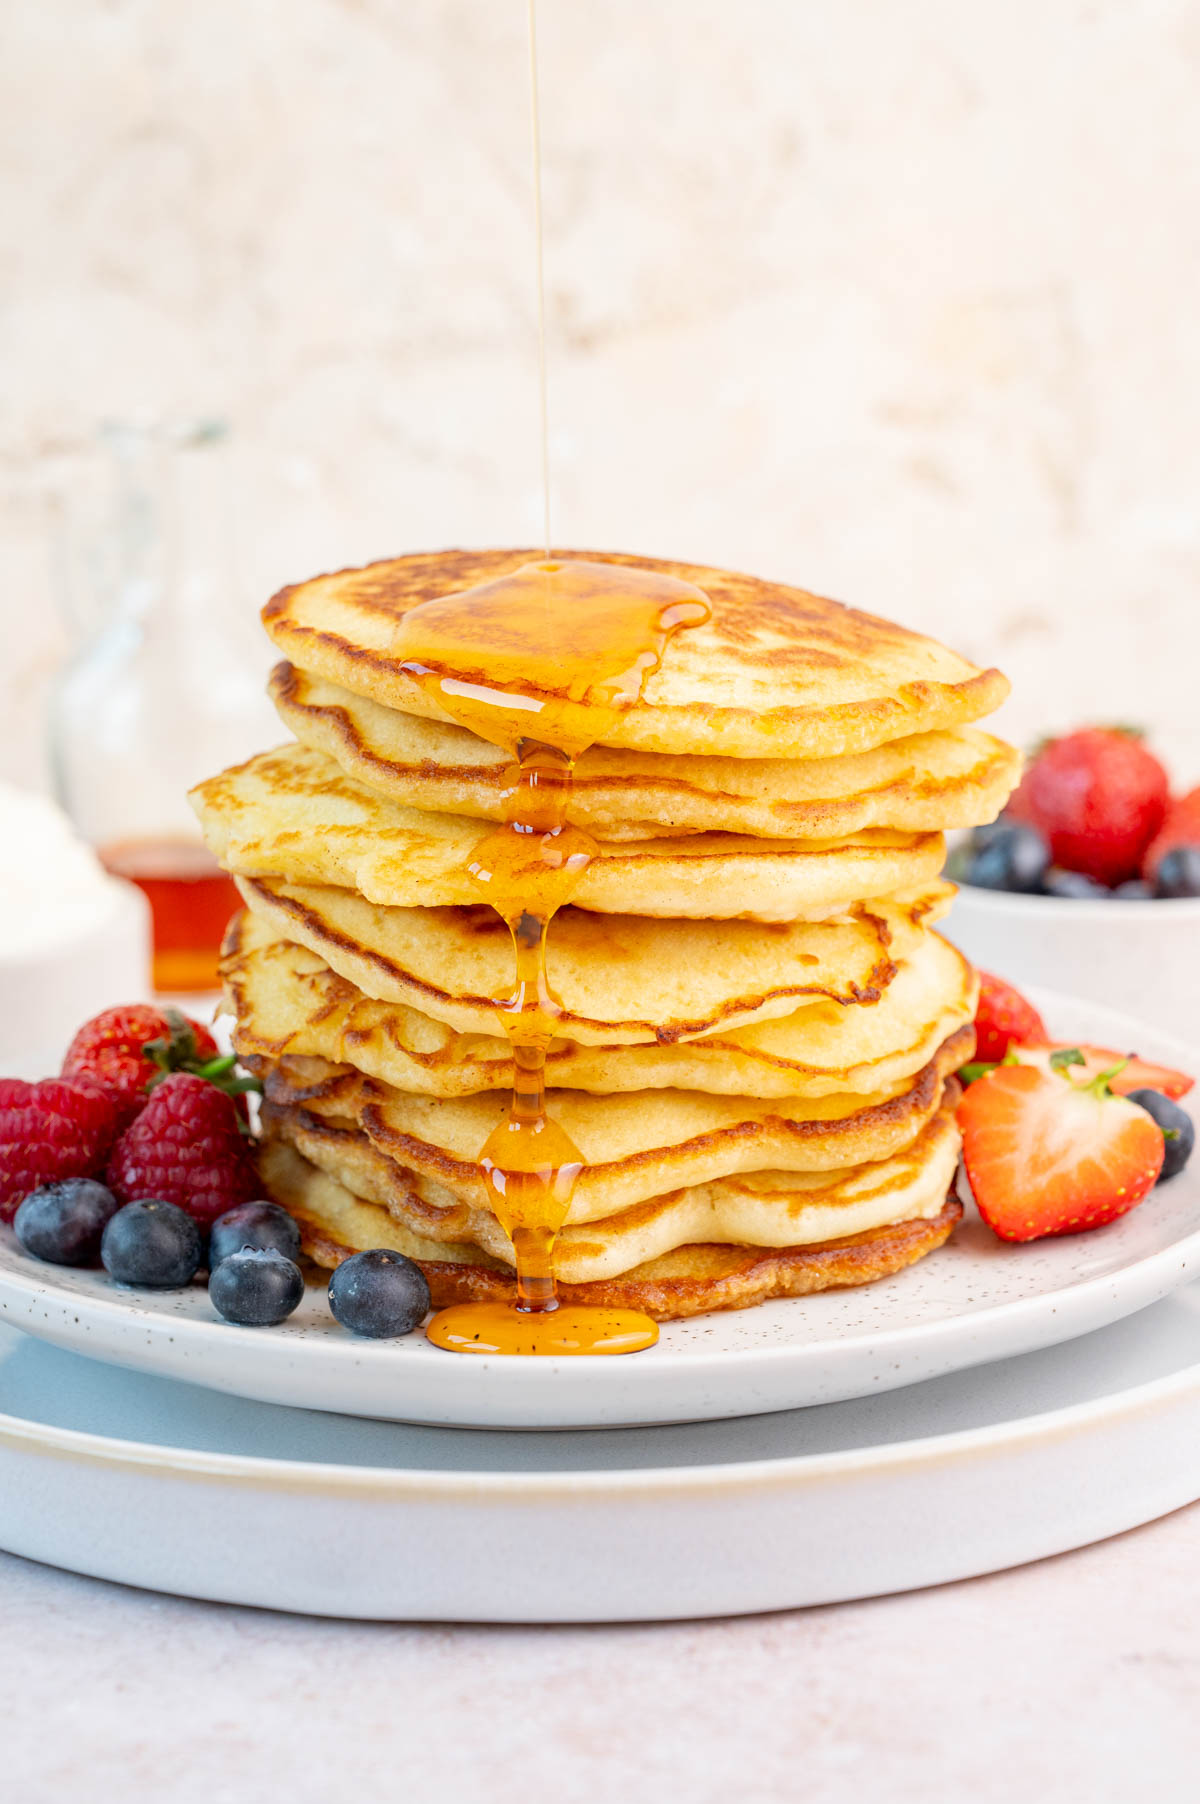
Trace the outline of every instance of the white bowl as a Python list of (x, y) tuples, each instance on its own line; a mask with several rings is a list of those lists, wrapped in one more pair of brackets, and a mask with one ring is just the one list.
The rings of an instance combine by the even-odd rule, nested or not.
[(79, 1026), (104, 1008), (146, 998), (151, 992), (151, 917), (146, 898), (133, 884), (111, 877), (81, 911), (79, 921), (30, 950), (12, 950), (0, 945), (0, 1073), (33, 1080), (57, 1071), (64, 1049)]
[(963, 885), (942, 930), (976, 966), (1018, 984), (1044, 985), (1133, 1014), (1187, 1042), (1200, 1040), (1200, 899), (1156, 900), (1090, 900), (1020, 895)]

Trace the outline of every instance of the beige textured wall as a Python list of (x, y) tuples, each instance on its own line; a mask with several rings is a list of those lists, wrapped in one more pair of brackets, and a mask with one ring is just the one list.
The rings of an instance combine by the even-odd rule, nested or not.
[[(1200, 4), (1190, 0), (629, 0), (541, 0), (555, 538), (723, 562), (801, 582), (933, 631), (1014, 676), (1008, 725), (1019, 737), (1086, 716), (1151, 722), (1186, 776), (1200, 778)], [(520, 0), (10, 0), (0, 16), (0, 344), (0, 571), (5, 613), (0, 775), (40, 776), (40, 690), (63, 645), (49, 602), (44, 502), (101, 415), (226, 410), (236, 424), (245, 606), (312, 570), (430, 545), (529, 540), (539, 529), (523, 12)]]

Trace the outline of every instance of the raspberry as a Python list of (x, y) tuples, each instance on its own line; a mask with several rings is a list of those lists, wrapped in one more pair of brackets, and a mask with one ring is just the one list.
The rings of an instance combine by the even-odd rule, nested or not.
[(50, 1079), (35, 1083), (3, 1078), (0, 1082), (0, 1220), (11, 1221), (24, 1197), (43, 1185), (64, 1179), (99, 1176), (121, 1125), (121, 1103), (99, 1085), (85, 1080)]
[(248, 1144), (240, 1132), (235, 1101), (209, 1081), (195, 1074), (180, 1072), (169, 1074), (152, 1092), (144, 1108), (115, 1144), (108, 1167), (107, 1183), (122, 1202), (149, 1199), (171, 1202), (186, 1211), (197, 1223), (207, 1227), (226, 1210), (256, 1197), (259, 1187)]
[(217, 1057), (217, 1045), (206, 1028), (174, 1009), (163, 1010), (145, 1003), (110, 1008), (83, 1025), (72, 1040), (61, 1069), (64, 1077), (90, 1077), (114, 1092), (124, 1102), (122, 1125), (128, 1125), (145, 1104), (150, 1086), (168, 1070), (201, 1068)]

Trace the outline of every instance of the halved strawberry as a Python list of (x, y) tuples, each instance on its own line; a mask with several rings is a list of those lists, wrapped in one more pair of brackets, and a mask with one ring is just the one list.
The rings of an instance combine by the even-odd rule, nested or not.
[(1002, 1061), (1012, 1043), (1046, 1042), (1047, 1029), (1034, 1007), (1011, 985), (990, 973), (979, 971), (980, 991), (975, 1019), (976, 1039), (975, 1063), (990, 1063)]
[(1056, 1070), (1043, 1070), (1032, 1064), (1002, 1065), (967, 1088), (955, 1112), (963, 1137), (966, 1170), (981, 1217), (1003, 1239), (1020, 1242), (1083, 1231), (1108, 1223), (1137, 1205), (1155, 1185), (1164, 1160), (1165, 1140), (1156, 1122), (1135, 1104), (1113, 1094), (1101, 1077), (1080, 1087)]
[[(1101, 1073), (1121, 1067), (1110, 1080), (1110, 1086), (1115, 1095), (1125, 1096), (1138, 1089), (1154, 1089), (1173, 1099), (1179, 1099), (1192, 1090), (1196, 1080), (1184, 1072), (1144, 1060), (1136, 1055), (1091, 1045), (1064, 1042), (1060, 1043), (1026, 1044), (1012, 1047), (1012, 1055), (1022, 1064), (1035, 1065), (1044, 1070), (1051, 1070), (1051, 1059), (1055, 1057), (1059, 1068), (1079, 1087), (1085, 1087)], [(1081, 1057), (1068, 1063), (1065, 1054), (1076, 1049)]]

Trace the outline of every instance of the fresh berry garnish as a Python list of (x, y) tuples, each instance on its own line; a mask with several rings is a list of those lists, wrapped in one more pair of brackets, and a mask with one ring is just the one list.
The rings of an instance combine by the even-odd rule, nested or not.
[(109, 1188), (90, 1178), (68, 1178), (42, 1187), (30, 1193), (19, 1206), (13, 1223), (17, 1240), (28, 1253), (46, 1262), (75, 1267), (93, 1266), (99, 1262), (102, 1232), (119, 1205)]
[(1200, 846), (1180, 845), (1167, 850), (1158, 861), (1155, 880), (1155, 895), (1164, 899), (1182, 899), (1200, 896)]
[(1003, 1239), (1022, 1242), (1097, 1228), (1130, 1210), (1152, 1190), (1164, 1162), (1165, 1144), (1162, 1131), (1147, 1113), (1128, 1100), (1113, 1094), (1102, 1076), (1079, 1086), (1062, 1073), (1021, 1064), (1000, 1066), (965, 1090), (957, 1109), (967, 1173), (980, 1216)]
[(101, 1175), (121, 1122), (119, 1101), (91, 1081), (52, 1079), (30, 1084), (18, 1079), (0, 1079), (0, 1220), (11, 1221), (20, 1202), (35, 1189), (61, 1179)]
[(1048, 841), (1054, 865), (1089, 876), (1109, 888), (1140, 874), (1143, 857), (1163, 823), (1168, 800), (1168, 780), (1164, 768), (1135, 734), (1125, 729), (1088, 728), (1051, 741), (1037, 753), (1007, 806), (1007, 816), (1035, 827)]
[(1045, 894), (1065, 899), (1108, 900), (1114, 893), (1102, 884), (1080, 872), (1051, 867), (1046, 873), (1042, 886)]
[(1182, 1071), (1147, 1061), (1135, 1055), (1092, 1045), (1026, 1043), (1012, 1046), (1012, 1056), (1024, 1064), (1035, 1065), (1047, 1071), (1055, 1068), (1069, 1072), (1072, 1081), (1085, 1085), (1102, 1073), (1121, 1067), (1109, 1080), (1113, 1093), (1126, 1096), (1135, 1089), (1150, 1088), (1176, 1100), (1185, 1095), (1194, 1087), (1195, 1079)]
[(1128, 1099), (1144, 1110), (1156, 1121), (1163, 1132), (1165, 1143), (1165, 1155), (1158, 1181), (1162, 1183), (1178, 1174), (1188, 1163), (1194, 1147), (1195, 1127), (1191, 1116), (1169, 1097), (1154, 1089), (1137, 1089), (1128, 1093)]
[(170, 1073), (151, 1094), (144, 1109), (116, 1143), (109, 1162), (107, 1182), (123, 1203), (148, 1197), (174, 1203), (205, 1227), (232, 1207), (251, 1200), (259, 1187), (248, 1145), (241, 1134), (234, 1100), (196, 1073)]
[(128, 1203), (114, 1214), (103, 1231), (101, 1256), (104, 1267), (118, 1283), (135, 1287), (158, 1288), (179, 1288), (191, 1282), (202, 1260), (201, 1234), (193, 1218), (167, 1200), (148, 1199)]
[(431, 1305), (429, 1286), (419, 1267), (400, 1253), (385, 1248), (358, 1252), (338, 1266), (328, 1282), (329, 1306), (336, 1319), (355, 1334), (375, 1339), (407, 1335), (422, 1322)]
[(1170, 803), (1162, 827), (1151, 842), (1146, 852), (1143, 865), (1143, 875), (1152, 880), (1157, 876), (1160, 863), (1166, 854), (1175, 848), (1185, 846), (1200, 848), (1200, 785)]
[(268, 1201), (255, 1200), (242, 1204), (220, 1216), (213, 1224), (209, 1242), (209, 1267), (213, 1271), (226, 1259), (246, 1248), (258, 1250), (273, 1248), (293, 1263), (300, 1257), (301, 1245), (300, 1230), (293, 1217), (280, 1206)]
[(234, 1094), (259, 1086), (233, 1076), (234, 1057), (220, 1055), (214, 1039), (205, 1027), (176, 1009), (137, 1004), (110, 1008), (83, 1025), (76, 1034), (64, 1059), (63, 1076), (91, 1078), (120, 1095), (125, 1106), (125, 1127), (144, 1106), (152, 1089), (171, 1071), (192, 1071)]
[(295, 1263), (273, 1247), (257, 1248), (246, 1247), (225, 1257), (212, 1272), (207, 1289), (214, 1306), (225, 1319), (236, 1324), (256, 1327), (276, 1325), (292, 1314), (304, 1296), (304, 1283), (302, 1275)]
[(1011, 892), (1030, 893), (1039, 891), (1050, 860), (1049, 846), (1043, 836), (1031, 825), (1004, 819), (976, 834), (968, 847), (965, 859), (956, 859), (952, 873), (957, 879), (972, 886)]
[(1015, 988), (997, 977), (980, 971), (980, 991), (975, 1020), (976, 1042), (975, 1060), (979, 1063), (997, 1063), (1004, 1059), (1011, 1044), (1027, 1042), (1044, 1042), (1047, 1037), (1045, 1025), (1036, 1010)]

